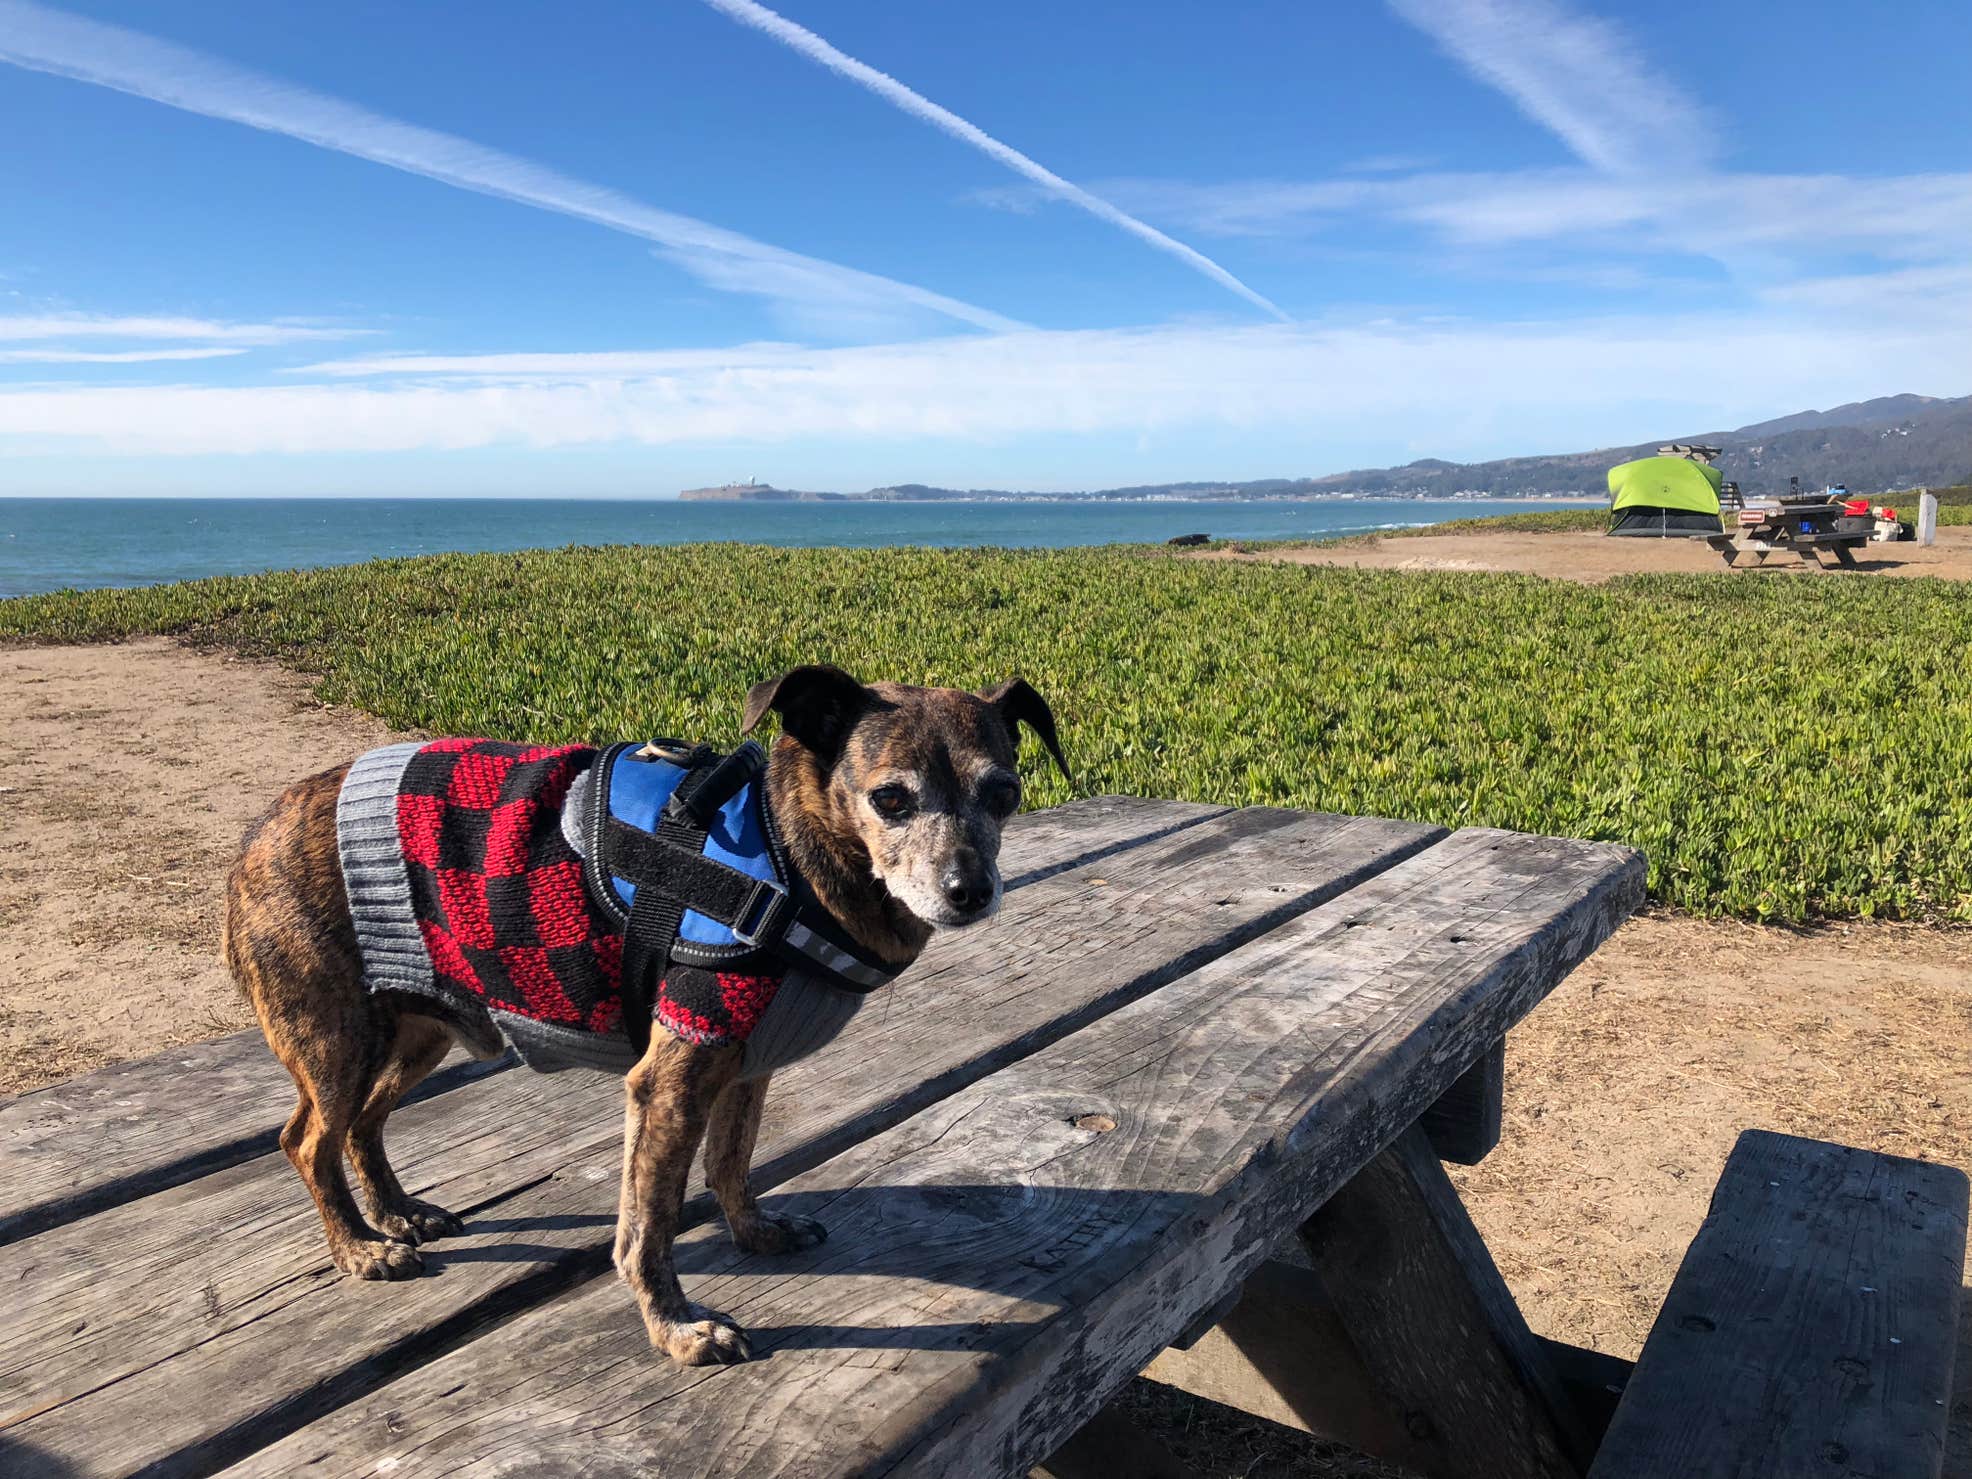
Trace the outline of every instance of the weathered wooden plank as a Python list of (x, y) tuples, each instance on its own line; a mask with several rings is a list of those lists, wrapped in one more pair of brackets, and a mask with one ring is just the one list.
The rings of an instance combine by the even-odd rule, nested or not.
[(1438, 1158), (1456, 1165), (1477, 1165), (1499, 1142), (1503, 1121), (1505, 1045), (1503, 1040), (1481, 1057), (1419, 1121)]
[[(0, 1246), (115, 1205), (269, 1152), (294, 1101), (294, 1082), (268, 1048), (258, 1029), (108, 1068), (0, 1103)], [(423, 1100), (508, 1066), (508, 1059), (482, 1063), (460, 1057), (431, 1075), (412, 1097)]]
[[(255, 1030), (103, 1070), (0, 1102), (0, 1246), (38, 1231), (271, 1152), (293, 1102), (293, 1083)], [(1018, 888), (1050, 875), (1171, 834), (1225, 813), (1222, 807), (1105, 795), (1019, 816), (1009, 823), (1002, 858), (1008, 888)], [(431, 1076), (412, 1097), (424, 1099), (511, 1065), (510, 1057), (490, 1064), (459, 1060)]]
[(1007, 823), (1000, 860), (1005, 889), (1014, 890), (1050, 876), (1174, 834), (1228, 813), (1229, 807), (1126, 796), (1106, 795), (1075, 800), (1052, 808), (1020, 814)]
[[(0, 1251), (0, 1280), (28, 1295), (0, 1315), (0, 1413), (29, 1413), (19, 1436), (65, 1455), (77, 1474), (117, 1473), (149, 1463), (160, 1473), (196, 1473), (300, 1423), (498, 1318), (607, 1267), (620, 1162), (621, 1087), (606, 1076), (504, 1074), (394, 1117), (392, 1149), (413, 1192), (467, 1213), (469, 1236), (429, 1250), (430, 1277), (403, 1284), (356, 1286), (329, 1271), (313, 1212), (283, 1161), (268, 1157)], [(1022, 886), (1001, 919), (940, 941), (898, 986), (865, 1009), (830, 1049), (777, 1075), (755, 1168), (762, 1186), (800, 1171), (1365, 879), (1443, 834), (1414, 824), (1249, 809), (1208, 819), (1182, 832)], [(224, 1258), (212, 1256), (211, 1228), (228, 1229)]]
[(748, 1324), (760, 1360), (714, 1373), (670, 1369), (653, 1357), (619, 1290), (603, 1279), (526, 1314), (251, 1456), (235, 1475), (491, 1474), (1018, 1475), (1088, 1422), (1115, 1390), (1416, 1118), (1642, 899), (1642, 860), (1618, 848), (1467, 831), (795, 1178), (777, 1204), (828, 1221), (830, 1242), (772, 1265), (742, 1258), (706, 1226), (680, 1240), (690, 1293)]
[[(1287, 1261), (1284, 1247), (1254, 1272), (1223, 1319), (1188, 1348), (1166, 1348), (1140, 1373), (1147, 1378), (1283, 1425), (1310, 1432), (1426, 1475), (1443, 1459), (1443, 1446), (1411, 1434), (1373, 1379), (1318, 1275), (1305, 1261)], [(1601, 1438), (1633, 1364), (1627, 1360), (1536, 1336), (1537, 1343), (1591, 1439)]]
[[(305, 1270), (320, 1280), (334, 1280), (317, 1255), (313, 1209), (278, 1153), (114, 1210), (0, 1257), (0, 1277), (35, 1285), (35, 1296), (0, 1316), (0, 1417), (25, 1403), (11, 1379), (32, 1370), (34, 1382), (78, 1389), (116, 1371), (116, 1363), (143, 1361), (207, 1334), (200, 1321), (243, 1302), (248, 1308)], [(621, 1084), (608, 1075), (531, 1075), (520, 1073), (441, 1106), (413, 1106), (391, 1119), (399, 1171), (440, 1176), (439, 1187), (460, 1187), (458, 1208), (480, 1206), (557, 1171), (565, 1143), (586, 1128), (610, 1141), (621, 1135)], [(1017, 900), (1057, 872), (1059, 864), (1094, 854), (1104, 865), (1132, 835), (1168, 839), (1174, 822), (1202, 822), (1224, 812), (1117, 800), (1121, 804), (1078, 807), (1070, 818), (1041, 814), (1007, 838)], [(41, 1288), (49, 1270), (89, 1270), (99, 1263), (130, 1271), (139, 1298), (91, 1280), (91, 1295), (123, 1306), (114, 1317), (98, 1317), (90, 1299), (66, 1303), (59, 1285)], [(225, 1267), (201, 1280), (183, 1275), (185, 1249), (203, 1245), (213, 1226), (234, 1231), (241, 1246)], [(954, 980), (966, 961), (992, 957), (984, 932), (955, 954), (933, 950), (920, 967), (934, 980)], [(1222, 834), (1264, 831), (1264, 813), (1241, 824), (1226, 823)], [(140, 1340), (127, 1339), (132, 1320), (141, 1330)]]
[(1426, 1475), (1473, 1475), (1472, 1455), (1488, 1455), (1482, 1471), (1491, 1479), (1573, 1479), (1584, 1471), (1594, 1446), (1492, 1260), (1421, 1126), (1413, 1126), (1327, 1201), (1300, 1229), (1312, 1263), (1379, 1394), (1400, 1414), (1404, 1429), (1429, 1455), (1417, 1465)]
[(1954, 1168), (1757, 1130), (1741, 1135), (1638, 1361), (1591, 1472), (1593, 1479), (1757, 1479), (1866, 1475), (1876, 1479), (1935, 1479), (1942, 1467), (1967, 1234), (1968, 1178)]

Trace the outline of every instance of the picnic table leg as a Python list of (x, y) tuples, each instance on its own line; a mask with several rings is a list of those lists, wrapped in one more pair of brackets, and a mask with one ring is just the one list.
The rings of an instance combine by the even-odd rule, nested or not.
[(1136, 1479), (1200, 1479), (1196, 1470), (1172, 1453), (1165, 1445), (1111, 1406), (1102, 1410), (1042, 1464), (1030, 1470), (1030, 1479), (1114, 1479), (1121, 1474)]
[(1326, 1203), (1301, 1229), (1302, 1242), (1372, 1381), (1399, 1413), (1411, 1438), (1440, 1455), (1426, 1473), (1504, 1479), (1576, 1479), (1593, 1455), (1593, 1438), (1572, 1407), (1555, 1370), (1522, 1316), (1421, 1128), (1413, 1127)]
[(1505, 1066), (1505, 1039), (1500, 1040), (1429, 1109), (1419, 1121), (1439, 1160), (1462, 1166), (1478, 1165), (1497, 1145), (1502, 1131)]
[(1858, 563), (1855, 558), (1852, 550), (1848, 545), (1838, 544), (1831, 547), (1839, 565), (1845, 568), (1857, 568)]

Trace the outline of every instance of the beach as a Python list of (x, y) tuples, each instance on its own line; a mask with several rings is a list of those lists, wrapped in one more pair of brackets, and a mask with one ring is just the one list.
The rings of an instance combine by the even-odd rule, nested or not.
[[(1700, 539), (1611, 538), (1599, 532), (1505, 532), (1422, 533), (1403, 537), (1367, 537), (1335, 543), (1243, 552), (1232, 548), (1200, 552), (1199, 558), (1285, 562), (1300, 565), (1422, 572), (1489, 571), (1532, 575), (1585, 584), (1599, 584), (1620, 576), (1643, 574), (1726, 574), (1721, 557)], [(1871, 544), (1856, 552), (1857, 574), (1906, 578), (1972, 579), (1972, 526), (1940, 527), (1935, 545), (1925, 547), (1912, 542)], [(1803, 572), (1802, 562), (1790, 555), (1778, 553), (1760, 573)]]

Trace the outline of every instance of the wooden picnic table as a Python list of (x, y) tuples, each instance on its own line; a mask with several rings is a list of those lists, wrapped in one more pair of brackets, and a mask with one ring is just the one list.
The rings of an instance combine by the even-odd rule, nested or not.
[(1214, 1324), (1296, 1236), (1356, 1359), (1333, 1390), (1374, 1389), (1382, 1405), (1359, 1415), (1429, 1473), (1580, 1474), (1593, 1444), (1458, 1203), (1439, 1157), (1477, 1158), (1496, 1136), (1502, 1039), (1641, 902), (1642, 858), (1616, 846), (1367, 818), (1102, 797), (1019, 818), (1005, 842), (1006, 906), (995, 922), (942, 939), (825, 1051), (777, 1074), (755, 1164), (769, 1204), (823, 1219), (828, 1242), (787, 1259), (739, 1256), (695, 1183), (678, 1248), (686, 1292), (746, 1325), (757, 1357), (741, 1367), (678, 1369), (650, 1351), (634, 1303), (610, 1270), (622, 1136), (621, 1084), (608, 1075), (454, 1066), (391, 1120), (393, 1159), (410, 1189), (463, 1213), (467, 1235), (427, 1246), (425, 1276), (402, 1284), (358, 1284), (331, 1267), (314, 1209), (274, 1143), (293, 1090), (255, 1033), (172, 1053), (0, 1103), (0, 1471), (8, 1475), (1017, 1475), (1057, 1453), (1054, 1472), (1132, 1472), (1100, 1442), (1105, 1404), (1134, 1375)]
[(1844, 515), (1839, 504), (1815, 502), (1750, 507), (1726, 512), (1726, 517), (1739, 520), (1736, 529), (1707, 537), (1707, 543), (1722, 557), (1728, 568), (1736, 568), (1739, 555), (1750, 553), (1752, 566), (1764, 564), (1770, 553), (1792, 552), (1805, 563), (1819, 567), (1821, 551), (1828, 551), (1844, 569), (1856, 567), (1853, 552), (1867, 545), (1874, 521), (1871, 517)]

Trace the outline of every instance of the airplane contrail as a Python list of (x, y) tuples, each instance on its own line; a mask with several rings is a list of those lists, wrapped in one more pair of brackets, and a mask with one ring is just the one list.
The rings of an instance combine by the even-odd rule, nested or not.
[(1065, 179), (894, 78), (846, 54), (811, 31), (752, 0), (704, 0), (710, 7), (779, 41), (825, 67), (888, 100), (903, 111), (968, 144), (1038, 184), (1050, 194), (1064, 200), (1166, 252), (1278, 319), (1288, 322), (1288, 315), (1212, 259)]
[(904, 303), (982, 328), (1005, 332), (1026, 327), (1017, 321), (926, 289), (776, 247), (446, 133), (413, 125), (123, 27), (88, 20), (23, 0), (0, 0), (0, 62), (104, 87), (186, 111), (274, 133), (461, 188), (584, 220), (657, 243), (669, 259), (716, 287), (791, 303), (840, 310)]

